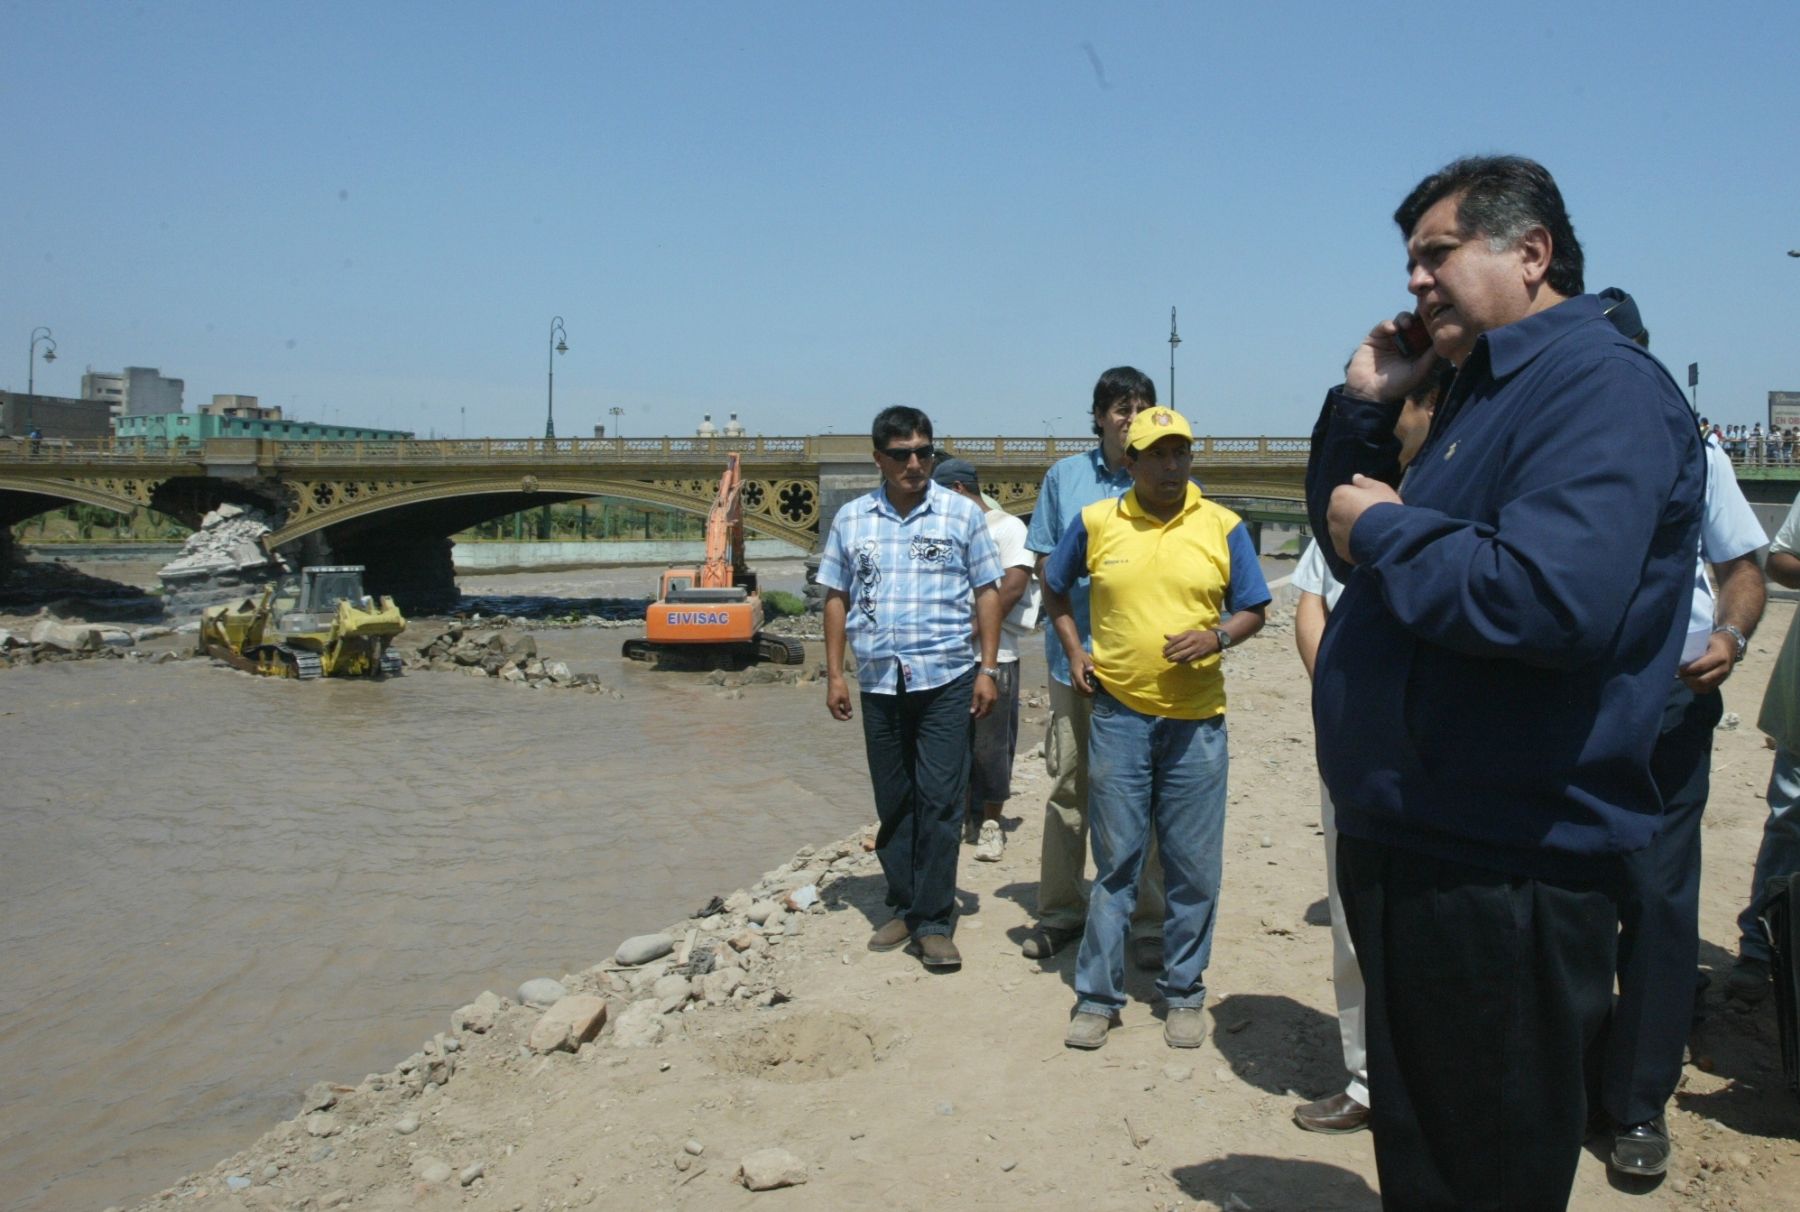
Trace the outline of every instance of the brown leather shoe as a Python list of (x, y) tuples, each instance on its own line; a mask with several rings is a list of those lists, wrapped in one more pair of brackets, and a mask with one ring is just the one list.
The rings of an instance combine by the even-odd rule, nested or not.
[(959, 970), (962, 961), (959, 951), (950, 937), (940, 932), (921, 936), (916, 941), (916, 948), (924, 967), (941, 970)]
[(1304, 1130), (1326, 1134), (1348, 1134), (1368, 1128), (1371, 1114), (1369, 1108), (1358, 1102), (1345, 1091), (1301, 1105), (1294, 1110), (1294, 1121)]
[(879, 952), (892, 951), (906, 944), (911, 939), (911, 933), (903, 918), (895, 917), (879, 928), (870, 937), (867, 944), (869, 950)]
[(1028, 959), (1048, 959), (1071, 943), (1080, 941), (1084, 932), (1082, 927), (1069, 928), (1049, 926), (1040, 926), (1033, 929), (1021, 943), (1021, 952)]

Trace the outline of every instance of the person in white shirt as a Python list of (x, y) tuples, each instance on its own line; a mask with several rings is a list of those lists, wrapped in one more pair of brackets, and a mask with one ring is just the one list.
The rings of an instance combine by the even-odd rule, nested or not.
[(1005, 840), (1001, 817), (1005, 801), (1010, 797), (1010, 781), (1018, 732), (1020, 696), (1019, 677), (1019, 643), (1036, 628), (1041, 595), (1033, 572), (1037, 557), (1026, 547), (1027, 527), (1023, 521), (982, 499), (976, 467), (964, 460), (950, 457), (937, 463), (932, 478), (940, 485), (981, 504), (1004, 571), (998, 588), (1003, 619), (998, 652), (998, 698), (992, 711), (974, 723), (969, 810), (965, 840), (975, 841), (977, 861), (997, 861), (1003, 856)]
[[(1356, 1132), (1368, 1127), (1370, 1118), (1364, 1009), (1365, 991), (1338, 888), (1336, 856), (1337, 835), (1332, 802), (1321, 781), (1321, 822), (1325, 845), (1328, 903), (1333, 945), (1333, 983), (1337, 1003), (1341, 1043), (1349, 1081), (1342, 1091), (1298, 1106), (1294, 1113), (1295, 1123), (1307, 1131), (1336, 1134)], [(1331, 573), (1316, 540), (1309, 543), (1291, 579), (1300, 596), (1296, 605), (1295, 634), (1298, 651), (1310, 678), (1329, 614), (1344, 589)], [(1452, 369), (1447, 362), (1419, 393), (1406, 400), (1395, 422), (1395, 436), (1400, 442), (1400, 466), (1408, 464), (1427, 436), (1435, 409), (1449, 383)]]

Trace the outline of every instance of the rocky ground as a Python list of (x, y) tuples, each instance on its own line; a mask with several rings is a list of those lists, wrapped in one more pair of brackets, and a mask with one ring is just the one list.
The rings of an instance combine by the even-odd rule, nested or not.
[[(1060, 1042), (1072, 996), (1073, 950), (1039, 964), (1018, 954), (1034, 894), (1043, 790), (1041, 690), (1029, 689), (1005, 858), (978, 864), (965, 847), (960, 882), (962, 972), (935, 976), (903, 953), (870, 954), (863, 941), (883, 918), (881, 874), (859, 835), (803, 849), (745, 890), (693, 888), (694, 917), (627, 940), (594, 939), (594, 966), (446, 1007), (444, 1028), (389, 1072), (310, 1086), (289, 1119), (209, 1171), (185, 1178), (139, 1206), (277, 1208), (795, 1208), (1374, 1209), (1379, 1205), (1369, 1136), (1314, 1137), (1291, 1125), (1291, 1106), (1340, 1085), (1307, 688), (1285, 615), (1228, 659), (1233, 764), (1223, 896), (1209, 990), (1210, 1039), (1198, 1051), (1165, 1047), (1146, 975), (1134, 974), (1124, 1024), (1099, 1053), (1070, 1052)], [(1667, 1180), (1650, 1186), (1614, 1185), (1596, 1145), (1581, 1160), (1574, 1208), (1756, 1210), (1800, 1207), (1800, 1100), (1782, 1088), (1772, 1008), (1728, 1005), (1709, 993), (1706, 1022), (1669, 1116), (1677, 1153)], [(1726, 693), (1729, 718), (1716, 737), (1714, 799), (1707, 818), (1703, 964), (1717, 973), (1728, 967), (1761, 819), (1769, 755), (1751, 721), (1793, 607), (1777, 603)], [(753, 699), (779, 680), (694, 672), (668, 676), (717, 680), (721, 692)], [(455, 667), (457, 644), (489, 642), (465, 634), (436, 655)], [(696, 750), (695, 761), (730, 761), (729, 753)]]

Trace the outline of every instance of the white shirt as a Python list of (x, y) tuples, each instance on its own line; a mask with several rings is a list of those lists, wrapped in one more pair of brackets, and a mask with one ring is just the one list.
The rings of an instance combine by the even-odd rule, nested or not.
[(1291, 583), (1298, 589), (1324, 598), (1328, 612), (1334, 608), (1345, 587), (1331, 573), (1316, 539), (1309, 543), (1291, 577)]
[(1688, 631), (1680, 660), (1684, 666), (1705, 652), (1715, 623), (1715, 597), (1707, 572), (1707, 565), (1722, 563), (1748, 554), (1767, 544), (1767, 537), (1738, 485), (1730, 459), (1713, 439), (1704, 443), (1708, 463), (1703, 520)]
[(1018, 661), (1018, 641), (1036, 628), (1041, 600), (1041, 592), (1034, 572), (1036, 557), (1027, 546), (1028, 528), (1022, 520), (1000, 509), (990, 509), (985, 512), (985, 520), (1000, 556), (1000, 565), (1004, 571), (1018, 566), (1027, 569), (1028, 578), (1025, 592), (1003, 620), (998, 649), (998, 659), (1001, 663)]

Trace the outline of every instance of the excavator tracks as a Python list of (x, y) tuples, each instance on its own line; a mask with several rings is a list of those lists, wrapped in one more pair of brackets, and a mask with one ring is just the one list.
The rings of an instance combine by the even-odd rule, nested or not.
[(764, 631), (757, 634), (756, 643), (760, 659), (773, 664), (799, 665), (805, 662), (805, 650), (803, 642), (796, 638)]
[(655, 643), (644, 639), (628, 639), (622, 644), (622, 655), (627, 659), (654, 663), (666, 655), (677, 665), (695, 662), (709, 656), (734, 658), (745, 663), (762, 662), (781, 665), (799, 665), (805, 662), (805, 644), (798, 639), (764, 631), (749, 642), (711, 645)]

